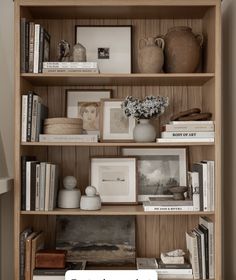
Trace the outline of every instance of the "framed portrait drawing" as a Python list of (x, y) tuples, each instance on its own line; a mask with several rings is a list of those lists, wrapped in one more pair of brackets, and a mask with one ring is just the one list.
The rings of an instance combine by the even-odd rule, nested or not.
[(86, 49), (87, 61), (92, 62), (97, 62), (99, 67), (100, 73), (131, 73), (131, 49), (132, 51), (131, 42), (131, 26), (85, 26), (77, 25), (75, 33), (76, 34), (76, 38), (75, 42), (83, 45)]
[(137, 202), (136, 181), (136, 157), (124, 157), (106, 158), (91, 158), (91, 171), (90, 169), (91, 178), (90, 179), (91, 185), (96, 187), (101, 197), (102, 203), (132, 203), (132, 204)]
[(100, 125), (101, 103), (101, 99), (107, 98), (111, 98), (111, 90), (94, 90), (90, 89), (84, 90), (77, 89), (73, 90), (66, 90), (66, 116), (69, 118), (81, 118), (83, 121), (83, 129), (85, 134), (95, 134), (100, 135)]
[(101, 141), (132, 141), (133, 139), (133, 132), (135, 125), (135, 119), (133, 118), (128, 118), (125, 116), (121, 107), (122, 100), (110, 99), (106, 99), (108, 100), (102, 100), (101, 103)]
[(172, 197), (172, 195), (169, 191), (170, 188), (174, 186), (186, 186), (187, 171), (186, 148), (125, 148), (121, 150), (123, 156), (133, 156), (137, 157), (137, 179), (139, 183), (138, 192), (138, 201), (141, 202), (147, 201), (151, 197), (164, 197), (168, 196)]

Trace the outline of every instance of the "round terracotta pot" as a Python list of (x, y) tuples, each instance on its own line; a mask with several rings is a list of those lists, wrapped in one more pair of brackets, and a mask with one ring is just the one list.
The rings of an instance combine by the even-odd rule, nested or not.
[(167, 34), (165, 36), (165, 52), (164, 50), (165, 58), (165, 72), (170, 73), (195, 73), (201, 60), (201, 50), (203, 42), (203, 36), (200, 34), (193, 34), (191, 27), (174, 27), (169, 29)]
[(148, 37), (150, 38), (145, 39), (141, 39), (139, 42), (139, 55), (138, 59), (139, 63), (139, 68), (140, 72), (145, 73), (157, 73), (161, 72), (164, 64), (164, 52), (163, 54), (164, 46), (164, 40), (161, 38)]

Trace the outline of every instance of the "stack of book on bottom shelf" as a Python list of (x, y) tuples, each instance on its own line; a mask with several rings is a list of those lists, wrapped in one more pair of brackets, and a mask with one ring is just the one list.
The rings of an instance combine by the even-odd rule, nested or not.
[(152, 269), (156, 270), (157, 274), (158, 280), (165, 279), (193, 279), (193, 273), (192, 269), (191, 264), (190, 264), (186, 262), (182, 264), (164, 264), (160, 259), (156, 260), (155, 258), (137, 258), (137, 268), (138, 270), (143, 269)]
[(188, 199), (182, 200), (175, 200), (171, 197), (149, 197), (149, 200), (144, 202), (143, 201), (143, 205), (144, 211), (195, 211), (196, 207), (197, 206), (193, 204), (193, 200)]
[(173, 121), (168, 124), (164, 125), (162, 130), (161, 137), (156, 140), (158, 143), (173, 142), (214, 142), (215, 135), (214, 128), (214, 122), (212, 121)]
[(56, 205), (57, 194), (58, 188), (58, 165), (46, 162), (41, 162), (37, 161), (35, 157), (31, 156), (21, 156), (21, 177), (22, 181), (21, 198), (21, 209), (28, 211), (46, 211), (53, 210)]
[(187, 250), (188, 248), (190, 262), (192, 265), (194, 279), (214, 279), (215, 264), (214, 257), (214, 226), (212, 221), (207, 217), (199, 217), (199, 226), (190, 231), (186, 232), (186, 236)]

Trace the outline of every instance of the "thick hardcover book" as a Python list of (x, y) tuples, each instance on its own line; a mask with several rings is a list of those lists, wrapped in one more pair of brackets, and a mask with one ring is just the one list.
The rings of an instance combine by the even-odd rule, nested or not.
[(42, 142), (98, 142), (98, 135), (87, 135), (83, 134), (73, 135), (60, 135), (44, 134), (40, 134), (39, 137), (39, 141)]
[(43, 28), (41, 28), (40, 33), (40, 40), (39, 57), (39, 73), (42, 73), (43, 71), (43, 62), (48, 62), (50, 57), (50, 36), (47, 31)]
[(214, 143), (215, 139), (213, 138), (157, 138), (156, 141), (158, 143), (184, 143), (189, 142), (187, 143), (197, 142), (201, 142)]
[(25, 279), (23, 280), (31, 280), (31, 262), (32, 244), (32, 240), (39, 234), (36, 232), (34, 232), (28, 236), (26, 240), (26, 248), (25, 253), (26, 251), (25, 258)]
[(209, 132), (214, 132), (214, 124), (174, 124), (168, 124), (164, 126), (163, 127), (163, 131), (172, 132), (204, 132), (202, 131)]
[(31, 140), (31, 132), (32, 120), (32, 116), (33, 100), (34, 93), (33, 91), (29, 91), (28, 94), (28, 102), (27, 119), (27, 141), (30, 142)]
[(29, 73), (33, 73), (34, 63), (34, 46), (35, 30), (35, 26), (34, 22), (30, 22), (29, 25)]
[(192, 265), (194, 279), (199, 279), (199, 265), (198, 254), (197, 237), (191, 232), (186, 232), (186, 239), (187, 247), (189, 254), (189, 258), (190, 262)]
[(197, 242), (198, 254), (199, 272), (199, 275), (200, 279), (203, 279), (203, 274), (202, 259), (202, 252), (201, 241), (201, 237), (199, 233), (194, 229), (192, 232), (197, 238)]
[(68, 69), (64, 68), (66, 69), (43, 69), (43, 73), (87, 73), (98, 74), (99, 72), (98, 68), (93, 68), (89, 69), (91, 68), (72, 69)]
[(36, 203), (35, 205), (36, 199), (36, 164), (37, 166), (38, 162), (31, 162), (31, 175), (30, 182), (31, 180), (30, 185), (30, 209), (31, 211), (35, 211)]
[(215, 182), (214, 179), (215, 175), (214, 168), (214, 161), (203, 160), (202, 163), (207, 164), (207, 170), (208, 186), (207, 190), (208, 196), (207, 194), (208, 202), (208, 210), (210, 211), (214, 211), (215, 189), (215, 185), (214, 187)]
[(206, 164), (198, 163), (194, 163), (193, 166), (192, 170), (199, 173), (199, 184), (200, 202), (200, 210), (202, 211), (206, 211), (208, 210), (207, 203), (207, 166)]
[(26, 28), (27, 22), (26, 18), (21, 18), (20, 36), (20, 58), (21, 72), (24, 73), (26, 72)]
[(214, 125), (214, 121), (172, 121), (168, 124), (172, 124), (177, 125), (182, 124), (187, 125), (185, 124), (191, 125), (189, 124), (197, 125), (201, 124), (201, 125), (205, 124), (204, 125), (208, 124), (206, 125)]
[(33, 100), (32, 117), (31, 134), (31, 142), (35, 142), (36, 140), (36, 131), (37, 127), (36, 129), (37, 123), (37, 114), (38, 104), (42, 102), (41, 98), (37, 95), (35, 95), (33, 96)]
[(39, 211), (39, 206), (40, 192), (39, 194), (40, 190), (40, 163), (36, 164), (36, 188), (35, 203), (35, 210), (38, 211)]
[(46, 69), (57, 69), (61, 68), (66, 69), (77, 69), (81, 68), (83, 69), (98, 68), (98, 66), (97, 62), (44, 62), (43, 64), (43, 68)]
[(58, 166), (54, 164), (51, 164), (50, 177), (50, 183), (49, 200), (49, 210), (53, 210), (56, 206), (57, 195), (58, 187)]
[(213, 132), (162, 132), (161, 135), (162, 138), (177, 138), (175, 139), (182, 138), (213, 138), (215, 137), (215, 133)]
[(46, 177), (46, 162), (41, 162), (40, 165), (40, 182), (39, 199), (39, 209), (40, 211), (44, 211), (45, 209), (45, 193)]
[(43, 210), (48, 211), (49, 211), (49, 207), (50, 195), (50, 190), (51, 174), (51, 165), (50, 163), (46, 163), (46, 169), (45, 186), (45, 209)]
[(32, 174), (34, 170), (36, 173), (36, 161), (27, 161), (26, 164), (26, 210), (28, 211), (33, 210), (35, 210), (31, 208), (33, 205), (34, 204), (35, 206), (35, 201), (33, 204), (32, 200), (33, 200), (32, 195), (33, 197), (32, 190), (34, 192), (32, 184), (35, 184), (32, 179), (32, 175), (34, 176), (36, 176)]
[(27, 118), (28, 102), (28, 95), (22, 95), (21, 110), (21, 140), (22, 142), (26, 142), (27, 140)]
[(204, 233), (198, 228), (193, 229), (198, 233), (201, 239), (201, 252), (202, 268), (202, 279), (206, 279), (206, 265), (205, 250), (205, 246)]
[(191, 264), (186, 262), (183, 264), (167, 264), (163, 263), (161, 259), (157, 259), (158, 264), (158, 268), (167, 269), (190, 269), (192, 268)]
[(163, 274), (158, 274), (158, 280), (167, 279), (175, 279), (179, 280), (182, 279), (180, 280), (185, 279), (193, 279), (193, 275), (189, 274), (167, 274), (169, 275)]
[(20, 238), (20, 276), (20, 280), (25, 280), (25, 258), (26, 244), (26, 240), (28, 236), (32, 233), (32, 229), (28, 228), (29, 229), (25, 229), (22, 233), (21, 231)]
[(199, 219), (199, 223), (200, 225), (204, 225), (208, 230), (208, 236), (209, 254), (209, 277), (210, 279), (214, 279), (215, 275), (215, 261), (214, 254), (215, 256), (214, 243), (214, 225), (212, 221), (207, 217), (200, 217)]
[(36, 159), (36, 157), (32, 156), (22, 156), (21, 159), (21, 208), (23, 211), (26, 210), (26, 162), (29, 161), (35, 161)]
[(150, 205), (148, 201), (144, 201), (146, 202), (143, 202), (143, 205), (144, 211), (181, 211), (179, 212), (184, 211), (194, 211), (194, 210), (193, 206), (156, 206)]
[(28, 73), (29, 71), (29, 22), (26, 22), (26, 31), (25, 46), (25, 72)]
[(159, 268), (157, 269), (158, 275), (174, 275), (172, 274), (181, 275), (192, 275), (193, 272), (191, 268), (189, 269), (167, 269)]
[(42, 73), (43, 56), (43, 47), (44, 33), (44, 29), (41, 25), (39, 37), (39, 58), (38, 69), (38, 73)]
[(48, 107), (47, 107), (41, 103), (38, 103), (37, 106), (37, 114), (36, 131), (36, 141), (39, 141), (39, 137), (40, 133), (43, 133), (44, 119), (46, 119), (48, 116)]
[(31, 259), (31, 280), (33, 277), (33, 272), (35, 268), (35, 262), (36, 252), (42, 249), (44, 249), (45, 243), (45, 234), (42, 232), (40, 232), (32, 241)]
[(148, 205), (153, 206), (193, 206), (193, 201), (189, 199), (183, 200), (174, 200), (173, 198), (155, 197), (149, 197)]

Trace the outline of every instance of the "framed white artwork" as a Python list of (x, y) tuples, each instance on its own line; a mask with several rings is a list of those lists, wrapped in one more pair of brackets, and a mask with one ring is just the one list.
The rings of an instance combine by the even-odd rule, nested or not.
[(131, 34), (132, 26), (86, 26), (76, 25), (76, 43), (82, 44), (86, 49), (87, 62), (97, 62), (99, 67), (100, 73), (124, 73), (131, 74), (131, 49), (132, 51), (131, 42)]

